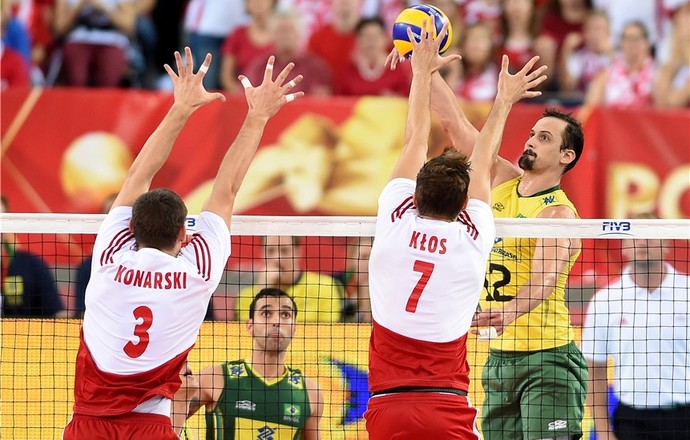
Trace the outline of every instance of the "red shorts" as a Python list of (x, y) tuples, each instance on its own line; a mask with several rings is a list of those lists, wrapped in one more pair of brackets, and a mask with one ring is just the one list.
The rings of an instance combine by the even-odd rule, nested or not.
[(129, 413), (124, 415), (111, 417), (97, 417), (75, 414), (64, 430), (63, 440), (100, 439), (146, 439), (179, 440), (173, 429), (170, 418), (162, 415), (138, 413)]
[(478, 413), (477, 409), (471, 406), (467, 397), (463, 396), (429, 392), (405, 392), (372, 397), (369, 401), (367, 410), (364, 415), (366, 422), (366, 427), (370, 440), (436, 439), (477, 440), (481, 439), (476, 423)]

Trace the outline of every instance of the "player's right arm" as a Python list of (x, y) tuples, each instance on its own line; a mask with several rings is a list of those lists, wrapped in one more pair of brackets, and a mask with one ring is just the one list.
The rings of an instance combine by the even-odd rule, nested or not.
[(421, 39), (418, 43), (409, 28), (408, 35), (413, 47), (412, 64), (413, 79), (411, 84), (406, 125), (405, 142), (401, 155), (394, 169), (391, 179), (398, 178), (405, 178), (414, 180), (426, 159), (428, 148), (428, 141), (431, 125), (430, 100), (432, 73), (452, 61), (459, 59), (458, 55), (442, 57), (437, 53), (440, 44), (447, 31), (448, 25), (447, 22), (436, 38), (429, 32), (430, 26), (434, 26), (434, 21), (432, 17), (429, 21), (424, 19)]
[(432, 112), (440, 124), (442, 129), (448, 136), (455, 150), (467, 157), (471, 155), (475, 143), (479, 132), (468, 120), (461, 107), (456, 96), (439, 72), (435, 72), (432, 77), (431, 98), (431, 106)]
[(302, 79), (301, 75), (286, 83), (287, 76), (294, 67), (294, 63), (289, 63), (273, 81), (273, 67), (276, 57), (270, 56), (265, 70), (262, 83), (254, 88), (247, 77), (240, 76), (240, 81), (245, 87), (245, 95), (248, 105), (248, 110), (244, 121), (234, 141), (226, 153), (219, 167), (210, 196), (202, 210), (213, 212), (223, 218), (229, 228), (235, 197), (257, 149), (265, 127), (269, 119), (275, 115), (286, 103), (304, 95), (304, 92), (288, 93)]
[(174, 85), (174, 103), (162, 121), (146, 142), (130, 168), (121, 189), (112, 206), (131, 206), (138, 197), (148, 191), (154, 177), (169, 157), (177, 137), (193, 112), (204, 105), (216, 100), (225, 101), (225, 97), (219, 93), (210, 93), (205, 90), (202, 82), (211, 60), (211, 55), (207, 54), (203, 64), (197, 73), (193, 73), (192, 51), (186, 46), (184, 65), (179, 52), (175, 52), (178, 73), (176, 74), (167, 64), (164, 66)]
[[(438, 71), (432, 73), (431, 92), (431, 110), (439, 122), (443, 130), (447, 134), (455, 150), (467, 157), (470, 155), (479, 131), (471, 124), (462, 110), (454, 93)], [(397, 49), (393, 48), (386, 60), (385, 64), (390, 66), (391, 70), (395, 70), (399, 64), (405, 61), (400, 55)]]
[[(462, 110), (457, 98), (449, 86), (437, 71), (432, 78), (431, 105), (432, 112), (436, 117), (445, 133), (449, 136), (454, 149), (466, 157), (470, 157), (474, 149), (479, 132), (470, 122)], [(520, 172), (512, 163), (497, 155), (491, 167), (492, 187), (518, 176)]]
[(508, 71), (509, 61), (507, 55), (503, 55), (501, 70), (499, 74), (497, 95), (486, 122), (477, 137), (470, 159), (471, 167), (468, 197), (481, 200), (490, 204), (491, 194), (491, 171), (497, 160), (497, 154), (500, 146), (505, 125), (512, 106), (520, 100), (541, 95), (541, 91), (532, 90), (547, 79), (543, 73), (547, 66), (542, 66), (531, 72), (532, 68), (538, 60), (537, 56), (533, 57), (520, 71), (513, 75)]
[(221, 395), (224, 385), (224, 377), (221, 365), (207, 366), (199, 372), (197, 382), (198, 388), (189, 401), (186, 417), (187, 419), (193, 416), (204, 405), (207, 411), (212, 411)]

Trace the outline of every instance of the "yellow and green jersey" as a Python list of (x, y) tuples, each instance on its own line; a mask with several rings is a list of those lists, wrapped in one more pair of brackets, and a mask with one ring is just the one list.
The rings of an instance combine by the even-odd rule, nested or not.
[(239, 360), (223, 364), (224, 388), (213, 411), (206, 413), (206, 440), (254, 440), (258, 439), (291, 440), (299, 439), (306, 422), (311, 415), (310, 401), (304, 378), (299, 370), (287, 367), (284, 375), (271, 383), (267, 381), (243, 360)]
[[(571, 257), (565, 271), (560, 274), (555, 290), (539, 305), (507, 326), (501, 336), (492, 340), (489, 346), (493, 349), (505, 351), (538, 351), (566, 345), (573, 340), (574, 335), (571, 327), (569, 314), (565, 302), (565, 288), (570, 271), (580, 252)], [(480, 306), (484, 309), (489, 307), (500, 308), (515, 298), (522, 286), (528, 282), (532, 275), (532, 260), (535, 250), (537, 238), (496, 237), (489, 259), (484, 293), (480, 300)], [(544, 208), (562, 205), (568, 206), (577, 214), (575, 208), (564, 192), (557, 186), (528, 197), (519, 196), (518, 187), (521, 177), (517, 177), (492, 189), (492, 209), (495, 218), (536, 218)]]

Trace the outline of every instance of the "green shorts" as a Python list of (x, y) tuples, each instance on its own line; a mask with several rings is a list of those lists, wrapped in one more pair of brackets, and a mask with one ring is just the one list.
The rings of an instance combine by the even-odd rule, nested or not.
[(566, 345), (542, 351), (530, 352), (508, 352), (491, 350), (482, 373), (482, 383), (485, 394), (485, 398), (481, 413), (483, 435), (486, 440), (531, 440), (569, 436), (573, 438), (580, 438), (582, 434), (581, 422), (584, 415), (584, 406), (586, 395), (588, 371), (586, 362), (574, 342)]

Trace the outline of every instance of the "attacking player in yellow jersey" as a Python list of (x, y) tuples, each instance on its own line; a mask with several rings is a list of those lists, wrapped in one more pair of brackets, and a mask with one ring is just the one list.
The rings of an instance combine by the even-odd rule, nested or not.
[[(481, 311), (476, 314), (474, 324), (478, 327), (493, 326), (497, 334), (490, 343), (491, 350), (482, 375), (482, 382), (486, 396), (482, 410), (482, 430), (485, 438), (506, 440), (577, 439), (582, 435), (581, 423), (586, 393), (587, 370), (586, 363), (574, 342), (564, 291), (568, 275), (581, 250), (581, 241), (565, 238), (516, 239), (498, 236), (490, 255), (484, 292), (481, 298)], [(550, 109), (544, 112), (531, 129), (517, 167), (499, 156), (492, 167), (492, 209), (495, 218), (578, 218), (577, 211), (560, 187), (561, 177), (575, 165), (582, 153), (584, 138), (581, 124), (569, 114)], [(432, 82), (432, 109), (457, 150), (469, 156), (478, 133), (464, 115), (455, 96), (439, 74), (435, 73)]]

